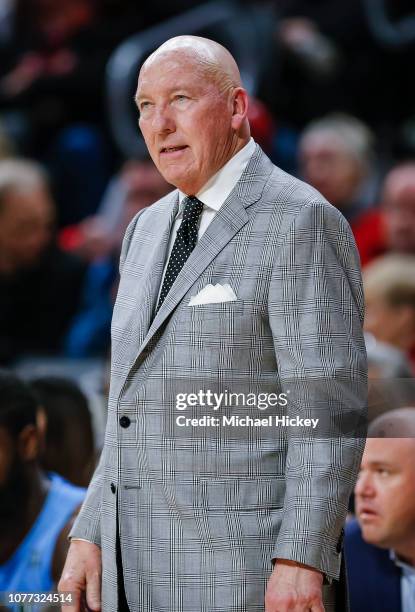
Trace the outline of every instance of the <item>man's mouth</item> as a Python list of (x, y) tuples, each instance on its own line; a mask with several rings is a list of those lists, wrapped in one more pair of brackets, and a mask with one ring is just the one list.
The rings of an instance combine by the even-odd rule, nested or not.
[(360, 519), (364, 521), (366, 520), (370, 520), (377, 517), (378, 515), (376, 511), (371, 508), (367, 507), (363, 507), (358, 509), (358, 514), (357, 512), (359, 519)]
[(161, 154), (171, 154), (176, 153), (183, 150), (187, 148), (187, 145), (180, 145), (178, 146), (164, 147), (160, 149)]

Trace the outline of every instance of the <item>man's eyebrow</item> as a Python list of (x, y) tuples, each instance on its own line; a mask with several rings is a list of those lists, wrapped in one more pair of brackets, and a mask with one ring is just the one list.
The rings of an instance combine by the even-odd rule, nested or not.
[(141, 94), (135, 94), (133, 99), (136, 105), (138, 105), (140, 101), (141, 100), (145, 97)]
[(383, 467), (392, 468), (396, 467), (396, 464), (393, 463), (385, 460), (372, 460), (374, 461), (369, 461), (369, 465), (372, 467)]
[[(189, 95), (191, 94), (195, 94), (197, 89), (195, 84), (176, 85), (175, 83), (171, 88), (167, 89), (165, 93), (169, 95), (176, 92), (181, 92)], [(134, 100), (137, 104), (140, 100), (150, 98), (151, 96), (144, 93), (142, 95), (141, 93), (134, 96)]]

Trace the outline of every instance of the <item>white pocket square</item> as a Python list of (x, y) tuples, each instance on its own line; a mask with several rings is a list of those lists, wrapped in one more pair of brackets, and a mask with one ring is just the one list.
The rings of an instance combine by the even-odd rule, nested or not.
[(214, 303), (219, 303), (231, 301), (236, 301), (237, 297), (230, 285), (226, 284), (222, 285), (218, 284), (214, 285), (208, 283), (196, 296), (192, 296), (188, 305), (191, 306)]

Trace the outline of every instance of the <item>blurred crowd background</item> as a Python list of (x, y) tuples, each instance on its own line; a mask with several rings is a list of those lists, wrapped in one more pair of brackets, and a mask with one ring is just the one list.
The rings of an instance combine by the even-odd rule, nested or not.
[[(186, 33), (205, 35), (227, 46), (238, 60), (249, 95), (252, 134), (275, 164), (313, 185), (342, 212), (352, 227), (362, 261), (366, 304), (365, 328), (371, 380), (369, 414), (371, 421), (404, 406), (415, 412), (414, 374), (415, 370), (415, 90), (412, 76), (415, 63), (415, 5), (409, 0), (309, 0), (232, 1), (153, 0), (147, 4), (130, 0), (0, 0), (0, 368), (0, 581), (0, 590), (48, 590), (62, 568), (69, 524), (84, 495), (103, 441), (108, 383), (111, 314), (118, 284), (118, 260), (124, 229), (136, 213), (171, 190), (146, 154), (132, 100), (140, 64), (165, 38)], [(409, 511), (415, 551), (415, 501)]]

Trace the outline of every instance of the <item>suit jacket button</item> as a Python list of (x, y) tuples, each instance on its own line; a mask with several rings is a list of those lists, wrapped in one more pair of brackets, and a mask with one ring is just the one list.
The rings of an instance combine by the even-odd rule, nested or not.
[(116, 491), (116, 487), (114, 483), (111, 483), (110, 486), (111, 491), (114, 495)]
[(130, 426), (131, 422), (128, 416), (122, 415), (119, 420), (120, 426), (124, 428), (128, 428)]

